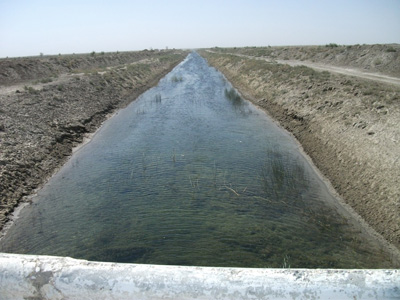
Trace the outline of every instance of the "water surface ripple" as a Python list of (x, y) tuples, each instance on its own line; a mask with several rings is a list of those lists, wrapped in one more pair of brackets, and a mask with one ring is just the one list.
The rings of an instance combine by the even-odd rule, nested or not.
[(32, 204), (24, 210), (1, 242), (0, 251), (7, 252), (54, 255), (104, 261), (186, 265), (245, 267), (373, 268), (391, 267), (390, 258), (374, 243), (361, 234), (357, 227), (351, 226), (347, 216), (338, 213), (338, 203), (302, 155), (295, 141), (252, 104), (239, 98), (225, 78), (196, 53), (192, 53), (157, 85), (106, 122), (90, 143), (81, 148), (39, 193)]

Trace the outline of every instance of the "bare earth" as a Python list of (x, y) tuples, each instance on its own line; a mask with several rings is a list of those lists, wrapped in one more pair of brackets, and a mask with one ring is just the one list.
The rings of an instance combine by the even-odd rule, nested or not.
[(146, 90), (154, 85), (186, 56), (188, 52), (172, 50), (168, 51), (149, 51), (56, 56), (0, 59), (0, 231), (10, 218), (15, 208), (21, 203), (28, 201), (31, 194), (42, 185), (70, 156), (73, 148), (81, 143), (87, 135), (94, 132), (108, 116), (118, 109), (124, 107)]
[[(244, 96), (266, 111), (285, 128), (295, 136), (321, 172), (325, 175), (342, 198), (375, 230), (396, 247), (400, 247), (400, 88), (400, 76), (393, 76), (396, 72), (391, 69), (387, 72), (382, 68), (375, 74), (365, 69), (374, 69), (365, 65), (350, 64), (352, 68), (340, 66), (340, 59), (330, 58), (337, 63), (329, 66), (325, 61), (320, 62), (300, 61), (292, 59), (310, 51), (307, 47), (293, 47), (286, 52), (284, 61), (278, 60), (282, 55), (283, 48), (246, 48), (228, 49), (214, 48), (209, 51), (201, 51), (209, 63), (219, 69), (241, 92)], [(400, 46), (396, 45), (384, 47), (368, 46), (353, 47), (353, 53), (345, 54), (355, 60), (358, 54), (364, 54), (362, 63), (374, 62), (390, 55), (393, 59), (392, 63), (399, 67)], [(327, 56), (317, 53), (319, 48), (313, 47), (314, 58)], [(331, 51), (321, 47), (320, 52)], [(333, 49), (338, 53), (343, 53), (338, 49)]]
[[(339, 67), (326, 64), (307, 61), (293, 60), (281, 60), (279, 59), (275, 60), (267, 58), (262, 58), (254, 56), (232, 53), (228, 52), (227, 54), (231, 54), (251, 59), (264, 60), (271, 63), (275, 62), (281, 64), (286, 64), (293, 67), (298, 66), (304, 66), (320, 71), (328, 71), (334, 73), (362, 78), (395, 85), (400, 87), (400, 77), (396, 77), (385, 75), (378, 73), (368, 72), (353, 68), (346, 67)], [(219, 53), (211, 50), (206, 50), (207, 52), (212, 53)]]

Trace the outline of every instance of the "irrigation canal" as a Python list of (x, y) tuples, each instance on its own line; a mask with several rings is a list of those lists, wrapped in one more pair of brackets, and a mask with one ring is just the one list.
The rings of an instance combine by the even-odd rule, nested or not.
[(22, 210), (19, 217), (0, 243), (0, 252), (65, 256), (101, 261), (183, 265), (243, 267), (339, 268), (392, 268), (391, 259), (372, 237), (364, 234), (350, 215), (343, 213), (340, 205), (300, 152), (297, 143), (262, 112), (250, 103), (240, 98), (220, 73), (208, 65), (195, 51), (154, 87), (106, 122), (90, 142), (80, 149), (35, 197), (32, 204)]

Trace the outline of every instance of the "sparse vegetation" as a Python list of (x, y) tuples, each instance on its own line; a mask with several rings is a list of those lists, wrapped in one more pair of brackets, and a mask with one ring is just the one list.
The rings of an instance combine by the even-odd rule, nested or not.
[(394, 44), (388, 45), (339, 45), (335, 43), (331, 43), (323, 46), (303, 46), (281, 47), (261, 47), (253, 48), (249, 47), (239, 48), (225, 48), (211, 49), (215, 52), (227, 54), (229, 53), (248, 56), (263, 57), (272, 61), (277, 60), (292, 60), (316, 62), (335, 66), (365, 70), (372, 72), (376, 72), (383, 73), (390, 76), (400, 77), (400, 60), (398, 56), (394, 55), (400, 49), (399, 45)]
[(38, 94), (39, 92), (39, 91), (30, 86), (24, 86), (24, 90), (30, 94)]
[(240, 103), (242, 100), (241, 96), (237, 93), (235, 89), (231, 88), (229, 89), (225, 89), (225, 96), (235, 104)]
[(339, 47), (336, 43), (330, 43), (325, 46), (327, 47), (334, 48)]
[(182, 76), (178, 76), (174, 75), (171, 79), (172, 82), (182, 82), (183, 80)]
[(49, 77), (50, 78), (45, 78), (40, 81), (41, 83), (46, 84), (44, 83), (49, 83), (53, 81), (53, 79)]

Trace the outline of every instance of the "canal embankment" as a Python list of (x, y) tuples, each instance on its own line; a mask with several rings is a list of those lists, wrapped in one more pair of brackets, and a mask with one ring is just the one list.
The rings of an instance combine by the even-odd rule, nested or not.
[(46, 182), (53, 173), (66, 162), (74, 147), (80, 144), (87, 135), (94, 132), (113, 112), (126, 106), (146, 90), (154, 85), (186, 56), (187, 52), (178, 50), (160, 51), (145, 51), (136, 52), (98, 53), (85, 54), (0, 59), (0, 229), (3, 227), (18, 204), (28, 201), (27, 197)]
[[(323, 173), (343, 199), (370, 225), (388, 241), (399, 248), (400, 244), (400, 205), (399, 201), (400, 189), (400, 160), (400, 130), (398, 123), (400, 116), (400, 88), (394, 85), (348, 76), (319, 71), (303, 66), (292, 66), (274, 61), (244, 57), (243, 54), (255, 55), (247, 51), (262, 51), (258, 49), (243, 50), (239, 49), (212, 49), (214, 52), (200, 52), (210, 64), (222, 72), (243, 95), (268, 113), (283, 127), (293, 134), (319, 169)], [(396, 50), (392, 47), (384, 50), (379, 64), (369, 56), (369, 59), (380, 72), (386, 74), (381, 69), (383, 65), (392, 65), (383, 60), (392, 55), (396, 62)], [(319, 47), (314, 47), (312, 56), (317, 62), (319, 55), (326, 60), (337, 61), (336, 66), (346, 60), (332, 57), (332, 52), (344, 53), (335, 49), (329, 54), (315, 54)], [(284, 59), (306, 59), (305, 54), (294, 47), (282, 54)], [(388, 70), (387, 74), (394, 76), (394, 70)], [(274, 53), (274, 47), (264, 50)], [(242, 56), (234, 55), (234, 50)], [(266, 53), (258, 53), (259, 58)], [(363, 62), (367, 66), (367, 57)]]
[(298, 268), (395, 268), (399, 265), (399, 256), (369, 234), (343, 207), (338, 199), (332, 194), (300, 150), (299, 144), (263, 112), (248, 101), (242, 99), (220, 72), (209, 66), (197, 53), (193, 52), (154, 86), (106, 121), (86, 145), (78, 150), (31, 200), (32, 204), (23, 208), (0, 242), (0, 252), (10, 253), (67, 256), (94, 261), (106, 261), (120, 263), (225, 267)]

